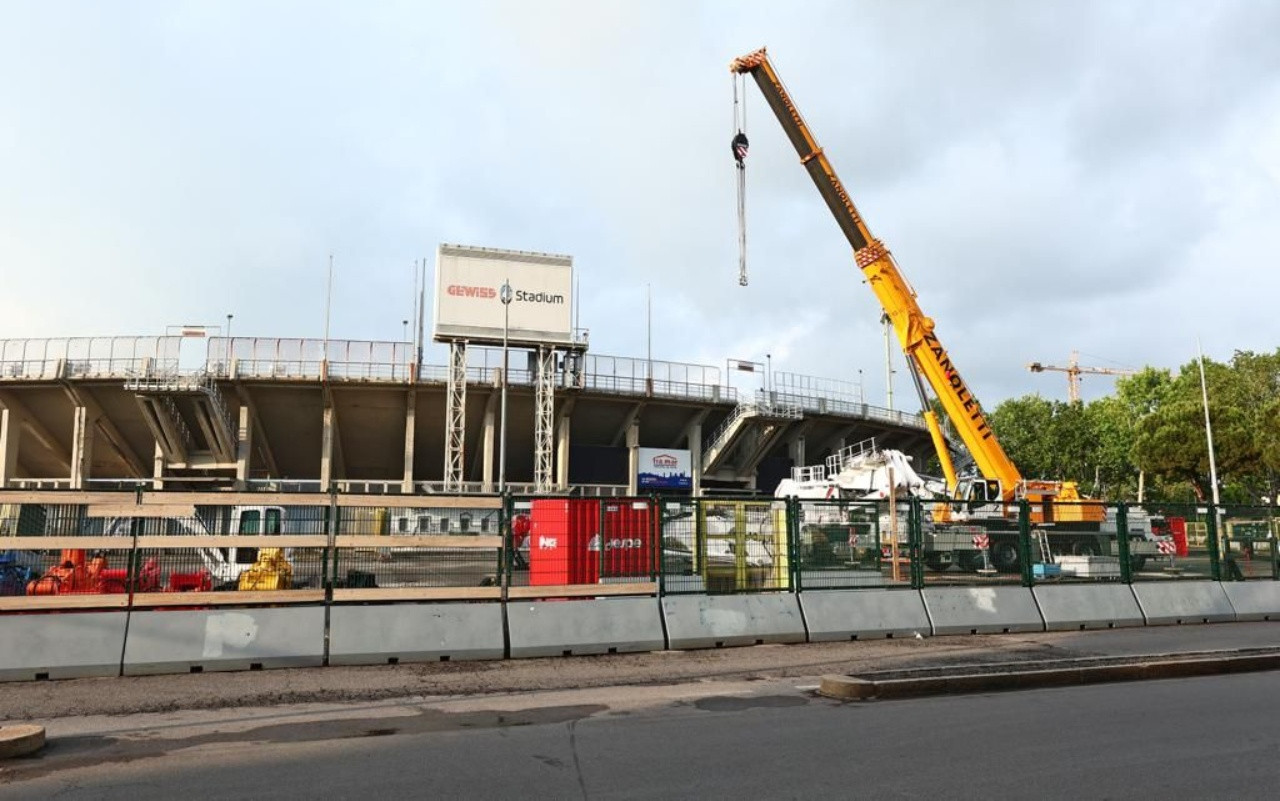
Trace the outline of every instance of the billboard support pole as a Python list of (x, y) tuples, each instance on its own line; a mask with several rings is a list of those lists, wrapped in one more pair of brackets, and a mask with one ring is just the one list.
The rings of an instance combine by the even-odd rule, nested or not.
[(500, 292), (500, 297), (504, 310), (504, 318), (502, 348), (503, 360), (500, 395), (500, 423), (499, 466), (499, 492), (505, 494), (507, 425), (507, 404), (509, 361), (509, 311), (512, 294), (509, 278), (502, 285)]

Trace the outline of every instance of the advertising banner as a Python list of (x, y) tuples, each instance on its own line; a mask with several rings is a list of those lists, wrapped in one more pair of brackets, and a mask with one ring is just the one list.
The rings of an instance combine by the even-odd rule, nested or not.
[(691, 458), (689, 450), (648, 448), (640, 447), (639, 455), (638, 485), (640, 489), (691, 489)]
[[(570, 344), (572, 340), (572, 257), (559, 255), (441, 244), (437, 254), (433, 338), (437, 340), (464, 339), (479, 343), (500, 344), (503, 338), (505, 315), (508, 341), (514, 344)], [(509, 281), (511, 289), (509, 303), (503, 303), (503, 285)]]

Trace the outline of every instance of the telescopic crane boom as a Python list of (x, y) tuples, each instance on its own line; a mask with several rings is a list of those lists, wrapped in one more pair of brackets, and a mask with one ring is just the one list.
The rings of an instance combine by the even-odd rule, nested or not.
[[(855, 261), (887, 314), (915, 375), (918, 390), (922, 392), (921, 377), (930, 384), (985, 480), (985, 485), (978, 488), (986, 500), (1012, 501), (1020, 497), (1036, 501), (1079, 499), (1078, 489), (1072, 482), (1025, 481), (996, 438), (977, 399), (973, 395), (935, 333), (934, 321), (922, 312), (915, 293), (898, 268), (888, 249), (871, 233), (807, 124), (803, 119), (768, 58), (764, 47), (730, 62), (731, 73), (752, 76), (855, 253)], [(956, 488), (956, 479), (936, 416), (925, 402), (924, 413), (950, 489)]]

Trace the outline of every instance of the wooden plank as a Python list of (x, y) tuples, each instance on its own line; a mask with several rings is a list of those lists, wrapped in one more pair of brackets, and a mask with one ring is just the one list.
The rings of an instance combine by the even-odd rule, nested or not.
[(334, 589), (332, 599), (336, 602), (348, 601), (355, 602), (382, 601), (437, 600), (499, 600), (501, 596), (501, 587), (400, 587), (396, 588), (364, 588)]
[(457, 496), (435, 495), (370, 495), (366, 496), (342, 495), (338, 497), (338, 506), (349, 508), (373, 507), (425, 509), (456, 509), (497, 510), (502, 508), (502, 498), (498, 496)]
[(584, 597), (646, 595), (656, 595), (658, 591), (657, 582), (636, 582), (634, 583), (578, 585), (557, 585), (510, 587), (508, 591), (508, 599), (531, 599), (551, 597)]
[(99, 503), (123, 503), (135, 497), (132, 491), (109, 492), (101, 491), (91, 492), (67, 490), (63, 491), (47, 490), (2, 490), (0, 494), (0, 504), (36, 504), (59, 505), (81, 505)]
[(162, 505), (158, 504), (142, 505), (134, 503), (112, 503), (106, 504), (99, 503), (87, 505), (86, 516), (92, 518), (104, 517), (169, 518), (190, 519), (196, 516), (194, 505), (167, 504)]
[(323, 548), (328, 546), (328, 537), (324, 535), (149, 535), (137, 537), (138, 548), (156, 549), (204, 548)]
[(323, 589), (307, 589), (303, 590), (203, 592), (155, 593), (138, 593), (133, 596), (133, 608), (177, 606), (275, 605), (282, 604), (321, 603), (326, 597)]
[(502, 537), (493, 535), (485, 536), (410, 535), (340, 535), (335, 538), (335, 543), (338, 548), (352, 547), (375, 548), (424, 547), (481, 549), (497, 549), (502, 547)]
[(0, 537), (0, 547), (7, 550), (52, 550), (73, 549), (96, 550), (127, 550), (133, 548), (133, 538), (129, 536), (97, 536), (22, 536)]
[(241, 492), (219, 491), (197, 492), (163, 492), (148, 491), (143, 494), (143, 504), (182, 504), (228, 506), (289, 506), (322, 507), (330, 505), (330, 497), (327, 493), (311, 492), (290, 493), (278, 492)]
[[(155, 549), (209, 548), (229, 547), (288, 548), (322, 548), (327, 546), (328, 538), (324, 535), (146, 535), (137, 538), (137, 547)], [(28, 536), (0, 537), (0, 544), (4, 549), (21, 550), (60, 550), (64, 549), (109, 550), (133, 549), (134, 537), (123, 536)]]
[(0, 611), (32, 611), (70, 609), (123, 609), (128, 607), (129, 596), (123, 593), (103, 594), (76, 593), (70, 594), (43, 596), (24, 596), (0, 597)]

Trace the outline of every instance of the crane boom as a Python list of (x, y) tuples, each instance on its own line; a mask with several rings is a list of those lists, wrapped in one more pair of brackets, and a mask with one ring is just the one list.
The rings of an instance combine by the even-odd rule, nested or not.
[(1131, 369), (1117, 368), (1083, 367), (1079, 365), (1077, 350), (1072, 352), (1066, 367), (1045, 364), (1038, 362), (1028, 363), (1027, 368), (1032, 372), (1040, 372), (1051, 371), (1067, 373), (1068, 382), (1068, 395), (1070, 403), (1077, 403), (1081, 401), (1080, 390), (1080, 375), (1085, 374), (1110, 375), (1125, 376), (1134, 375), (1137, 371)]
[[(935, 333), (933, 321), (922, 312), (913, 290), (898, 269), (888, 249), (872, 235), (813, 134), (801, 116), (762, 48), (732, 61), (730, 71), (753, 77), (817, 188), (854, 251), (857, 264), (892, 323), (903, 350), (934, 391), (984, 477), (1000, 481), (1002, 497), (1009, 501), (1022, 483), (1022, 477), (994, 435), (979, 404), (967, 386)], [(924, 412), (945, 470), (950, 467), (935, 414), (926, 407)], [(954, 471), (948, 471), (948, 485), (955, 486)]]

